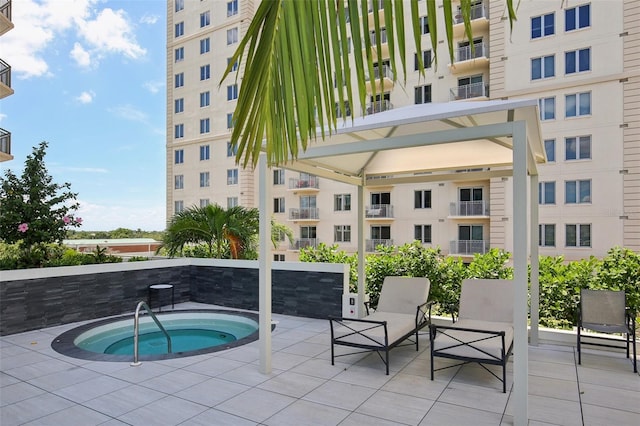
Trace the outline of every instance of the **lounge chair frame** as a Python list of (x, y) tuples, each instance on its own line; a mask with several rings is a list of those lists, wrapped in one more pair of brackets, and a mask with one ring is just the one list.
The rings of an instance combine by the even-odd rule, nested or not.
[[(433, 381), (435, 371), (438, 371), (471, 363), (476, 363), (502, 382), (502, 391), (506, 394), (506, 367), (510, 356), (513, 350), (513, 337), (507, 347), (506, 328), (512, 327), (512, 313), (509, 314), (511, 318), (508, 322), (496, 321), (503, 324), (506, 330), (493, 330), (471, 327), (462, 327), (454, 325), (442, 325), (430, 324), (430, 331), (431, 359), (430, 374)], [(435, 357), (459, 360), (463, 362), (435, 369)], [(478, 344), (483, 342), (490, 342), (500, 349), (499, 356), (486, 350)], [(435, 341), (439, 336), (445, 336), (452, 340), (451, 344), (436, 349)], [(510, 280), (463, 280), (463, 292), (465, 287), (475, 283), (464, 283), (468, 281), (477, 281), (484, 285), (491, 285), (492, 281), (500, 281), (512, 284)], [(469, 348), (479, 356), (469, 356), (449, 352), (464, 347)], [(498, 365), (502, 367), (502, 378), (484, 365)], [(472, 338), (466, 334), (463, 339), (460, 333), (472, 333), (476, 336)], [(465, 318), (465, 312), (461, 312), (459, 318)], [(512, 300), (508, 298), (506, 303), (511, 304)], [(482, 320), (486, 318), (476, 318)], [(496, 323), (495, 318), (491, 318)]]
[[(417, 352), (419, 348), (419, 331), (431, 323), (431, 311), (432, 301), (426, 301), (415, 307), (415, 320), (413, 328), (392, 342), (389, 338), (388, 321), (373, 320), (365, 318), (359, 319), (340, 317), (329, 317), (331, 333), (331, 364), (335, 366), (335, 358), (367, 352), (375, 352), (385, 365), (387, 375), (389, 375), (389, 350), (399, 346), (407, 346), (415, 344)], [(342, 354), (335, 354), (335, 345), (356, 348), (360, 350)], [(342, 332), (339, 336), (335, 334), (339, 326)], [(383, 333), (384, 338), (381, 342), (380, 329)], [(366, 304), (367, 315), (369, 315), (369, 308)], [(406, 339), (410, 343), (403, 344)]]
[[(598, 343), (601, 342), (620, 342), (620, 338), (612, 337), (591, 335), (585, 336), (580, 332), (584, 329), (592, 330), (601, 333), (616, 333), (623, 334), (626, 350), (626, 357), (630, 359), (630, 345), (633, 349), (633, 357), (631, 361), (634, 373), (638, 373), (637, 366), (635, 312), (626, 306), (626, 298), (623, 291), (597, 290), (581, 289), (581, 301), (578, 306), (577, 342), (578, 364), (581, 365), (582, 345), (587, 345), (612, 348), (620, 349), (624, 349), (625, 347), (609, 343)], [(583, 310), (582, 303), (583, 293), (597, 294), (597, 292), (608, 292), (611, 296), (616, 297), (621, 301), (620, 308), (624, 307), (624, 324), (601, 324), (587, 321), (583, 321)], [(585, 338), (597, 341), (584, 341)]]

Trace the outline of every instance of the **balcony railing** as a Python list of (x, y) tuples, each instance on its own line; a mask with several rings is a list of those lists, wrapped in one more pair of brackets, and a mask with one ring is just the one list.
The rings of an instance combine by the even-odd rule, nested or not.
[(306, 179), (292, 178), (289, 179), (289, 189), (303, 189), (307, 188), (312, 189), (319, 189), (319, 178), (315, 177), (311, 177)]
[(474, 59), (484, 57), (488, 57), (488, 51), (487, 47), (484, 42), (480, 43), (475, 43), (473, 46), (474, 48), (470, 45), (458, 48), (455, 53), (456, 62), (460, 62)]
[(319, 220), (319, 208), (290, 208), (289, 211), (289, 220)]
[[(481, 18), (487, 18), (488, 16), (484, 2), (480, 3), (482, 4), (477, 4), (472, 6), (470, 10), (470, 19), (473, 20)], [(460, 24), (464, 22), (462, 15), (459, 10), (458, 13), (454, 18), (456, 24)]]
[(479, 254), (484, 254), (488, 252), (489, 248), (489, 241), (485, 240), (455, 240), (450, 242), (450, 254), (468, 255)]
[(393, 109), (393, 104), (388, 100), (381, 100), (383, 101), (378, 101), (372, 102), (368, 105), (366, 111), (366, 115), (370, 115), (376, 113), (385, 111)]
[(460, 201), (456, 203), (450, 203), (450, 216), (489, 216), (489, 203), (483, 199), (479, 201)]
[(11, 67), (4, 61), (0, 59), (0, 83), (1, 83), (10, 88), (11, 86)]
[(393, 206), (388, 204), (381, 204), (377, 205), (366, 206), (365, 212), (366, 218), (393, 218)]
[(319, 242), (317, 238), (300, 238), (294, 240), (293, 244), (290, 245), (290, 249), (293, 250), (299, 250), (304, 248), (311, 247), (315, 248), (318, 246)]
[(465, 85), (457, 86), (450, 90), (450, 94), (451, 100), (455, 100), (468, 99), (478, 97), (489, 97), (489, 86), (483, 82), (478, 82)]
[[(387, 78), (391, 80), (393, 80), (393, 74), (391, 68), (387, 65), (383, 65), (382, 67), (378, 66), (377, 67), (373, 67), (374, 75), (374, 80), (376, 80), (380, 79), (381, 75), (381, 73), (383, 78)], [(365, 76), (366, 81), (370, 81), (371, 79), (369, 75)]]
[(0, 152), (10, 155), (11, 155), (11, 133), (4, 129), (0, 128)]
[(393, 240), (391, 239), (369, 239), (365, 241), (365, 250), (368, 252), (375, 252), (377, 247), (382, 245), (383, 246), (388, 247), (393, 245)]

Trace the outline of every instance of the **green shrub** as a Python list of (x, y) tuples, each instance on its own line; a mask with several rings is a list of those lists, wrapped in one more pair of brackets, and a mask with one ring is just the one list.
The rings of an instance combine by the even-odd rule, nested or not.
[(129, 262), (147, 261), (151, 259), (150, 258), (146, 256), (133, 256), (128, 259), (128, 263)]
[(608, 251), (607, 255), (599, 265), (597, 272), (597, 279), (591, 282), (590, 288), (599, 289), (624, 290), (626, 294), (627, 302), (627, 306), (638, 314), (640, 311), (640, 254), (625, 248), (617, 247), (613, 247)]
[(310, 247), (306, 247), (300, 250), (299, 260), (302, 262), (330, 263), (346, 264), (350, 265), (349, 278), (349, 291), (353, 293), (357, 292), (357, 254), (348, 255), (344, 250), (338, 250), (338, 245), (336, 244), (329, 246), (321, 242), (316, 248)]

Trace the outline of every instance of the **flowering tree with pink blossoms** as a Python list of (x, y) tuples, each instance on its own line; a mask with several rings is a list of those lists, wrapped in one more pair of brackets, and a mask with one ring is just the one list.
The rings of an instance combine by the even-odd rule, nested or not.
[(72, 192), (70, 183), (60, 184), (53, 182), (53, 178), (49, 175), (44, 160), (48, 144), (42, 141), (26, 159), (24, 170), (20, 178), (9, 169), (0, 178), (0, 241), (11, 244), (18, 243), (22, 249), (29, 252), (42, 247), (48, 243), (59, 243), (65, 238), (70, 227), (77, 227), (81, 225), (82, 219), (73, 215), (79, 206), (76, 200), (77, 194)]

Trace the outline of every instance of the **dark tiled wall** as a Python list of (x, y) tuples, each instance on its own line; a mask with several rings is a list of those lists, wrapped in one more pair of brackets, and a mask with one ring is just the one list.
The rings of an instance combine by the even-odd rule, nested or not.
[[(175, 285), (175, 303), (191, 301), (250, 310), (258, 310), (258, 269), (197, 266), (178, 266), (173, 267), (112, 272), (0, 282), (0, 335), (5, 335), (84, 320), (88, 320), (133, 312), (137, 303), (142, 300), (147, 301), (149, 284), (168, 283)], [(272, 276), (272, 309), (274, 313), (317, 318), (325, 318), (329, 315), (341, 315), (343, 273), (273, 270)]]

